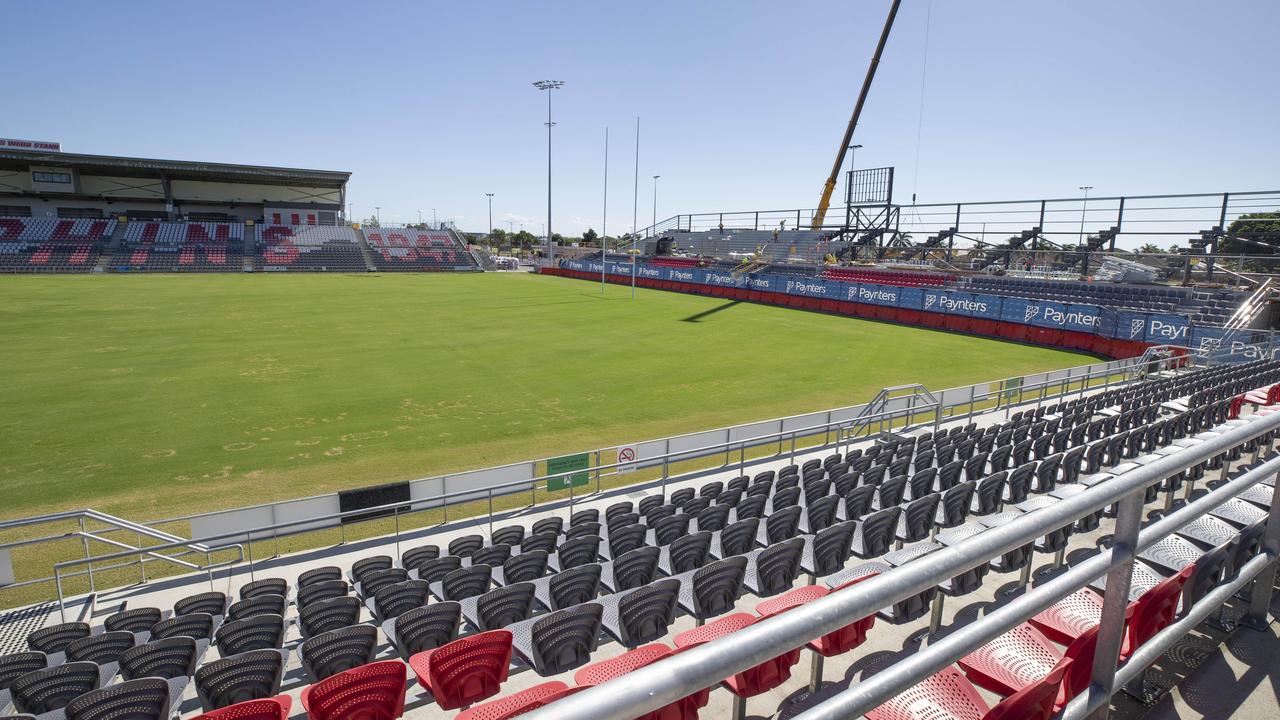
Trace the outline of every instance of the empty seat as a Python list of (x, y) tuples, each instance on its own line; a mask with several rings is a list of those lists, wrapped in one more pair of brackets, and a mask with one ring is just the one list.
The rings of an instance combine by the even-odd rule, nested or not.
[(395, 720), (403, 715), (406, 684), (406, 667), (398, 659), (365, 664), (333, 675), (305, 689), (302, 694), (301, 701), (310, 720), (348, 720), (352, 718), (376, 718), (380, 720)]
[(184, 598), (174, 603), (173, 614), (178, 615), (205, 613), (215, 617), (223, 617), (226, 613), (229, 600), (225, 594), (218, 592), (206, 592)]
[(469, 705), (497, 694), (507, 678), (512, 655), (512, 633), (505, 630), (493, 630), (461, 638), (435, 648), (415, 654), (409, 659), (409, 665), (416, 675), (419, 685), (432, 694), (435, 701), (441, 709), (450, 710)]
[(244, 619), (231, 621), (220, 626), (215, 635), (215, 643), (223, 657), (257, 650), (268, 649), (279, 650), (283, 645), (286, 627), (282, 616), (265, 614)]
[(316, 601), (302, 608), (299, 613), (299, 629), (304, 639), (336, 629), (352, 626), (358, 624), (361, 605), (358, 599), (348, 596)]
[(342, 580), (342, 573), (339, 567), (333, 566), (325, 566), (302, 572), (297, 579), (297, 588), (300, 590), (315, 583), (331, 581), (338, 581)]
[(159, 678), (141, 678), (107, 686), (84, 694), (67, 703), (65, 711), (68, 720), (119, 720), (124, 717), (130, 720), (168, 720), (170, 708), (170, 696), (168, 683)]
[(99, 687), (100, 681), (99, 667), (93, 662), (68, 662), (57, 666), (31, 672), (21, 676), (12, 682), (10, 689), (13, 705), (18, 711), (39, 716), (63, 709), (74, 699)]
[(325, 632), (311, 637), (302, 643), (299, 650), (303, 669), (312, 680), (318, 682), (337, 674), (372, 662), (377, 644), (377, 629), (368, 625), (358, 625)]
[[(528, 582), (522, 582), (495, 589), (473, 598), (462, 601), (464, 613), (480, 631), (492, 630), (501, 628), (529, 618), (533, 610), (535, 588), (533, 584)], [(468, 613), (468, 607), (474, 607), (474, 613)]]
[(457, 639), (462, 619), (461, 604), (456, 602), (440, 602), (405, 612), (393, 620), (388, 620), (383, 623), (382, 628), (390, 643), (403, 660), (407, 661), (415, 654), (441, 646)]
[(620, 643), (629, 648), (652, 641), (665, 635), (674, 619), (680, 591), (680, 581), (673, 579), (664, 579), (618, 595), (612, 603), (605, 605), (605, 612), (602, 621)]
[(264, 595), (277, 595), (283, 597), (288, 596), (288, 585), (285, 580), (278, 578), (266, 578), (248, 583), (241, 587), (239, 594), (241, 601)]
[(315, 602), (348, 596), (349, 587), (346, 581), (340, 580), (323, 580), (300, 586), (297, 591), (297, 604), (300, 610)]
[(580, 687), (570, 687), (558, 680), (542, 683), (502, 698), (469, 708), (456, 716), (455, 720), (508, 720), (553, 703), (562, 698), (584, 689)]
[(232, 620), (244, 619), (260, 615), (268, 614), (283, 616), (288, 602), (284, 596), (271, 593), (265, 593), (233, 603), (227, 610), (227, 619)]
[[(579, 667), (587, 662), (597, 646), (601, 626), (602, 606), (597, 603), (585, 603), (574, 607), (547, 614), (530, 621), (527, 643), (521, 642), (516, 645), (538, 675), (544, 676), (555, 675)], [(518, 634), (516, 640), (524, 640)]]
[(281, 653), (270, 650), (257, 650), (222, 658), (205, 664), (195, 672), (195, 685), (202, 707), (205, 712), (252, 700), (272, 698), (279, 693), (284, 666)]

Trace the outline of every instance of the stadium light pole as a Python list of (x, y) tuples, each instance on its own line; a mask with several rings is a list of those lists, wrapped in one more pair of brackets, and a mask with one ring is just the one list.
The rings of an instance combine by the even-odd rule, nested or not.
[(375, 206), (375, 217), (380, 227), (380, 206)]
[(1083, 244), (1084, 229), (1085, 223), (1085, 216), (1089, 191), (1093, 189), (1093, 186), (1080, 186), (1079, 189), (1084, 193), (1079, 237), (1078, 240), (1078, 245)]
[(417, 210), (418, 222), (419, 225), (423, 224), (422, 223), (422, 212), (421, 210)]
[(486, 234), (490, 239), (492, 236), (493, 223), (492, 220), (492, 198), (494, 197), (494, 193), (485, 193), (488, 200), (488, 208), (489, 226)]
[(653, 225), (656, 229), (656, 218), (657, 196), (658, 179), (660, 178), (660, 175), (653, 175), (652, 177), (654, 182), (653, 189)]
[(637, 232), (638, 192), (638, 176), (640, 125), (640, 119), (637, 115), (636, 122), (635, 147), (635, 158), (633, 188), (633, 213), (632, 242), (635, 243)]
[(603, 193), (602, 210), (602, 230), (600, 236), (601, 258), (601, 293), (604, 294), (606, 281), (605, 265), (607, 260), (607, 251), (605, 238), (607, 234), (607, 206), (609, 129), (606, 125), (605, 132), (604, 159)]
[(438, 224), (436, 208), (432, 208), (433, 218), (433, 229), (438, 230)]
[(548, 265), (554, 262), (554, 247), (551, 235), (552, 221), (552, 129), (554, 125), (552, 118), (552, 95), (554, 90), (564, 86), (564, 81), (554, 80), (541, 80), (533, 83), (534, 87), (542, 91), (547, 91), (548, 107), (548, 113), (546, 125), (548, 137), (547, 206), (547, 220), (545, 233), (547, 248), (547, 255)]

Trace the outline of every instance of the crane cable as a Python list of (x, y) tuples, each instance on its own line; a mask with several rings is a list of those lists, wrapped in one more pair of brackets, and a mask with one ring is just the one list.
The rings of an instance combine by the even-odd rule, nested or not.
[(915, 156), (913, 175), (912, 212), (913, 219), (910, 224), (914, 227), (919, 217), (918, 211), (915, 207), (918, 184), (921, 147), (926, 86), (929, 44), (931, 24), (932, 7), (933, 1), (929, 0), (927, 6), (920, 88)]

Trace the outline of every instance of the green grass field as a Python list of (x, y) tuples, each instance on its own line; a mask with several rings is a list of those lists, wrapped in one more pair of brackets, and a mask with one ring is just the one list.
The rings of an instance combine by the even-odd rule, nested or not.
[(598, 285), (567, 279), (511, 274), (449, 275), (19, 276), (0, 277), (0, 362), (5, 378), (0, 404), (0, 516), (7, 518), (85, 506), (141, 521), (471, 468), (866, 401), (883, 386), (919, 381), (935, 389), (1088, 362), (1079, 354), (847, 318), (664, 292), (610, 286), (602, 298)]

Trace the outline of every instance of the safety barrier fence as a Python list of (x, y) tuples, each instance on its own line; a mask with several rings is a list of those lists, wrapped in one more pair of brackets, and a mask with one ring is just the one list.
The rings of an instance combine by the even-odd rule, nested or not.
[[(1004, 633), (1097, 578), (1108, 576), (1089, 692), (1079, 695), (1064, 711), (1063, 718), (1106, 717), (1110, 696), (1125, 683), (1133, 680), (1192, 627), (1247, 584), (1253, 584), (1246, 624), (1265, 627), (1280, 548), (1280, 481), (1273, 492), (1262, 551), (1239, 569), (1237, 576), (1186, 610), (1181, 620), (1165, 628), (1141, 647), (1121, 668), (1117, 667), (1135, 555), (1243, 491), (1280, 473), (1280, 457), (1273, 457), (1142, 530), (1143, 498), (1146, 488), (1280, 428), (1280, 412), (1236, 421), (1197, 436), (1199, 442), (1158, 457), (1140, 459), (1135, 468), (1059, 502), (858, 583), (857, 591), (835, 592), (807, 603), (804, 612), (781, 613), (731, 634), (562, 699), (528, 714), (528, 720), (628, 720), (669, 704), (886, 608), (1111, 505), (1118, 506), (1113, 545), (974, 621), (955, 629), (870, 677), (794, 716), (798, 720), (834, 720), (858, 717)], [(1252, 460), (1257, 463), (1263, 443), (1259, 443)], [(1223, 463), (1222, 479), (1226, 480), (1229, 463)]]
[[(340, 530), (345, 541), (347, 529), (357, 522), (390, 522), (389, 532), (397, 546), (405, 532), (400, 525), (425, 512), (442, 512), (441, 522), (448, 522), (450, 510), (464, 504), (485, 503), (489, 525), (503, 509), (494, 502), (528, 492), (530, 507), (542, 502), (572, 503), (607, 491), (606, 486), (631, 479), (630, 473), (645, 469), (650, 476), (638, 476), (636, 482), (664, 485), (735, 468), (739, 470), (803, 453), (847, 449), (849, 444), (897, 429), (971, 418), (981, 413), (1031, 407), (1121, 385), (1143, 373), (1192, 364), (1208, 364), (1212, 357), (1180, 349), (1185, 355), (1147, 362), (1139, 358), (1097, 363), (929, 392), (892, 396), (884, 391), (874, 402), (634, 443), (632, 458), (618, 460), (615, 447), (409, 481), (406, 498), (343, 510), (341, 492), (152, 521), (137, 527), (153, 529), (188, 522), (191, 536), (143, 548), (141, 535), (132, 549), (111, 537), (119, 528), (113, 524), (85, 539), (82, 557), (66, 557), (53, 565), (53, 573), (16, 580), (11, 552), (66, 541), (75, 531), (0, 542), (0, 583), (0, 592), (42, 584), (53, 585), (50, 595), (63, 604), (62, 579), (137, 565), (141, 582), (147, 582), (146, 564), (191, 555), (191, 544), (199, 544), (207, 563), (185, 568), (202, 572), (232, 568), (243, 560), (254, 573), (253, 543), (323, 530)], [(0, 521), (0, 534), (46, 525), (58, 528), (71, 515), (57, 514)], [(550, 468), (568, 456), (586, 459), (587, 466), (559, 473)], [(210, 557), (226, 550), (236, 550), (236, 557), (215, 563)], [(101, 542), (119, 551), (98, 555), (90, 542)]]
[[(1242, 359), (1270, 357), (1276, 349), (1275, 333), (1264, 330), (1236, 330), (1194, 323), (1187, 315), (1126, 310), (1093, 305), (959, 291), (940, 287), (905, 287), (888, 284), (790, 276), (767, 273), (736, 273), (731, 270), (659, 267), (609, 261), (603, 271), (609, 282), (788, 306), (939, 328), (1080, 350), (1116, 357), (1138, 355), (1151, 344), (1177, 343), (1207, 350), (1229, 347)], [(562, 260), (559, 267), (542, 267), (542, 273), (600, 282), (600, 260)]]

